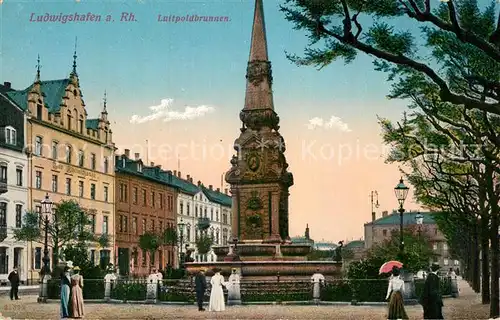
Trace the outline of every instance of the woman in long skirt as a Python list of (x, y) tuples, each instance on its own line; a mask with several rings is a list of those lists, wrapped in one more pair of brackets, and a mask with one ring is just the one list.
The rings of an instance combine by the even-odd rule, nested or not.
[(73, 269), (74, 270), (74, 274), (71, 278), (72, 291), (71, 300), (71, 314), (73, 318), (82, 318), (84, 314), (84, 310), (83, 291), (82, 292), (83, 286), (83, 277), (79, 273), (80, 269), (78, 266)]
[(404, 305), (404, 301), (403, 297), (404, 291), (404, 281), (400, 277), (400, 271), (398, 268), (394, 267), (392, 271), (392, 279), (389, 280), (389, 284), (387, 293), (386, 300), (389, 299), (388, 310), (388, 320), (409, 319), (405, 310)]
[(228, 284), (224, 281), (224, 277), (220, 273), (220, 269), (216, 268), (214, 270), (215, 274), (211, 277), (211, 289), (209, 307), (209, 311), (216, 311), (216, 312), (225, 310), (225, 299), (222, 287)]
[(68, 267), (65, 267), (64, 270), (63, 274), (61, 276), (61, 289), (60, 293), (61, 305), (61, 318), (68, 318), (70, 315), (69, 311), (70, 289), (71, 281)]

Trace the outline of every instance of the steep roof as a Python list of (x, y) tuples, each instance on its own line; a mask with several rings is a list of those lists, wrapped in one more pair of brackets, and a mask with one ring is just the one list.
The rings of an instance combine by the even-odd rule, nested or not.
[(232, 205), (232, 198), (229, 196), (223, 193), (219, 192), (215, 190), (211, 190), (201, 185), (201, 189), (203, 192), (211, 202), (217, 203), (224, 206), (231, 207)]
[(97, 130), (98, 128), (99, 123), (99, 119), (87, 119), (86, 122), (86, 128)]
[(177, 177), (174, 175), (172, 175), (172, 180), (175, 185), (179, 188), (181, 192), (191, 195), (194, 195), (201, 191), (201, 190), (197, 185), (193, 184), (190, 182), (181, 178)]
[[(58, 80), (51, 80), (41, 81), (41, 88), (44, 99), (45, 106), (48, 108), (50, 113), (56, 113), (60, 111), (60, 105), (64, 97), (66, 88), (71, 81), (68, 79), (60, 79)], [(27, 88), (23, 90), (10, 91), (6, 94), (19, 105), (23, 110), (27, 110), (28, 105), (28, 94), (33, 87), (33, 84)]]
[(169, 179), (168, 175), (162, 174), (164, 171), (157, 167), (146, 167), (145, 165), (140, 173), (137, 169), (137, 164), (143, 162), (140, 160), (134, 160), (124, 157), (116, 156), (115, 167), (115, 171), (118, 172), (125, 173), (139, 177), (161, 184), (164, 184), (175, 188), (179, 188), (173, 181)]
[[(416, 217), (418, 214), (422, 214), (424, 219), (423, 220), (423, 224), (434, 224), (436, 223), (433, 217), (433, 215), (437, 213), (427, 212), (405, 212), (403, 215), (403, 224), (405, 225), (416, 224)], [(400, 215), (398, 212), (394, 212), (387, 216), (379, 218), (372, 222), (365, 224), (368, 225), (400, 225)]]

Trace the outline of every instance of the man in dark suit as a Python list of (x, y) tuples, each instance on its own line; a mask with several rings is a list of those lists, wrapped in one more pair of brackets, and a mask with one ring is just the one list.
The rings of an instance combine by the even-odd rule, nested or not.
[(18, 275), (17, 268), (14, 268), (12, 272), (9, 274), (8, 279), (11, 285), (10, 294), (10, 299), (14, 301), (14, 297), (17, 300), (19, 300), (18, 294), (18, 290), (20, 282), (19, 273)]
[(443, 303), (441, 294), (440, 289), (440, 280), (436, 272), (439, 270), (439, 265), (433, 264), (431, 267), (431, 272), (427, 276), (424, 286), (423, 292), (421, 298), (421, 303), (423, 307), (424, 311), (424, 319), (444, 319), (442, 312)]
[(203, 300), (207, 286), (205, 274), (204, 275), (205, 270), (201, 269), (198, 273), (195, 278), (195, 285), (196, 297), (199, 310), (200, 311), (206, 311), (203, 307)]

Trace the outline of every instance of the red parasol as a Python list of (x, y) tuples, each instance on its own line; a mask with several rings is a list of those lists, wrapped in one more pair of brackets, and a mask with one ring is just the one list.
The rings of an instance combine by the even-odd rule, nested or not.
[(379, 274), (389, 273), (392, 272), (393, 267), (402, 268), (403, 265), (404, 264), (398, 261), (390, 261), (385, 263), (380, 267), (379, 272)]

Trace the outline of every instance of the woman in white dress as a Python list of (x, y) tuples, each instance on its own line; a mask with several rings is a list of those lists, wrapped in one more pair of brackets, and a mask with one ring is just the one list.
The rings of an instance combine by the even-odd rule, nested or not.
[(225, 301), (224, 294), (222, 286), (227, 286), (227, 284), (224, 280), (224, 277), (220, 273), (220, 269), (216, 268), (213, 270), (215, 274), (211, 277), (211, 289), (209, 307), (209, 311), (215, 311), (217, 312), (225, 310)]

